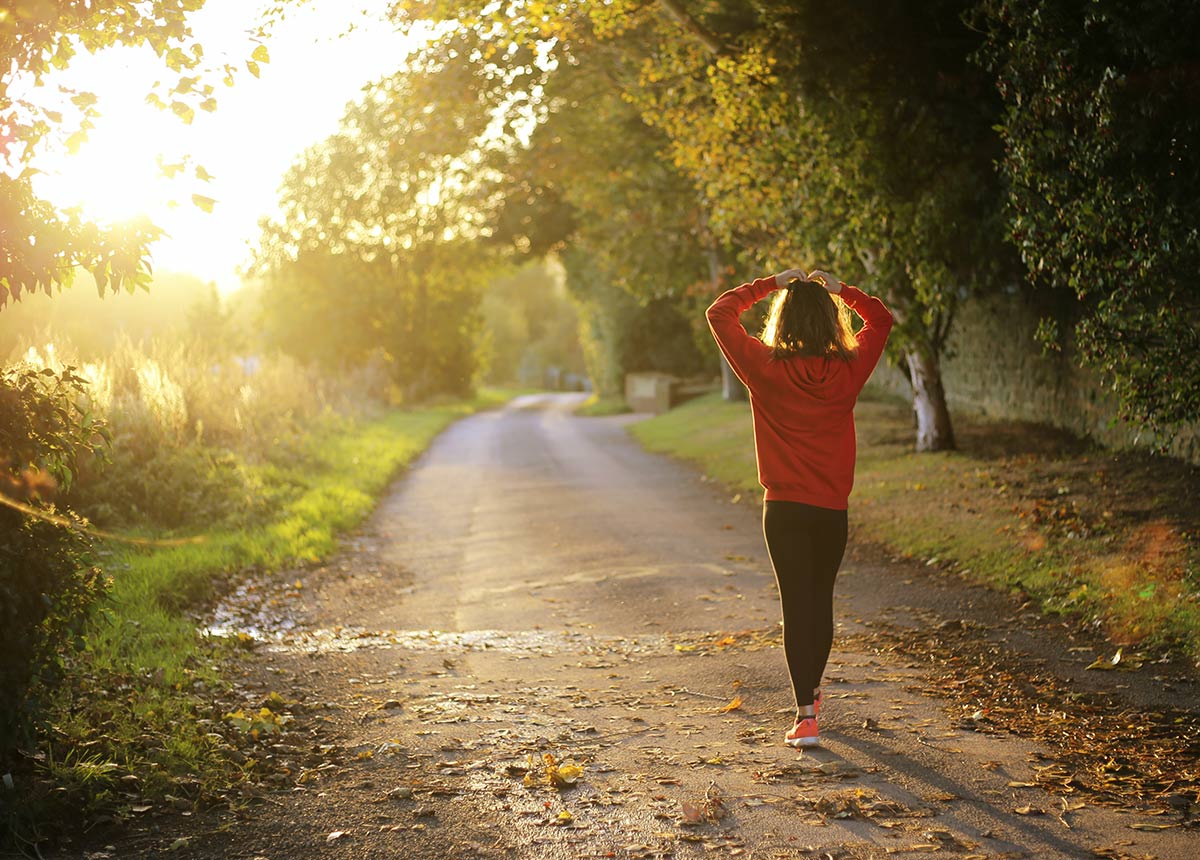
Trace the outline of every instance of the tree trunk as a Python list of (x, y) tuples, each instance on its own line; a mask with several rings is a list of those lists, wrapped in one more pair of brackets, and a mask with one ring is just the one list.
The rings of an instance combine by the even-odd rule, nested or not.
[(722, 397), (727, 402), (748, 402), (748, 391), (733, 371), (722, 353), (721, 363)]
[(928, 350), (913, 349), (904, 353), (913, 394), (913, 407), (917, 424), (916, 451), (921, 452), (952, 450), (956, 447), (951, 420), (946, 401), (938, 357)]
[[(748, 402), (748, 392), (731, 368), (723, 353), (718, 349), (721, 366), (722, 398), (729, 402)], [(710, 241), (707, 253), (711, 281), (713, 288), (714, 296), (721, 289), (721, 262), (720, 255), (716, 247)]]

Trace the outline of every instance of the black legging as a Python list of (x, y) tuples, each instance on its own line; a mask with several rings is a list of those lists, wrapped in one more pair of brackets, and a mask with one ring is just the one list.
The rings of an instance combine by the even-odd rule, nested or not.
[(782, 609), (784, 650), (797, 707), (813, 704), (813, 690), (819, 687), (831, 649), (834, 631), (832, 602), (835, 581), (847, 542), (847, 512), (786, 501), (766, 501), (764, 507), (764, 535), (779, 589)]

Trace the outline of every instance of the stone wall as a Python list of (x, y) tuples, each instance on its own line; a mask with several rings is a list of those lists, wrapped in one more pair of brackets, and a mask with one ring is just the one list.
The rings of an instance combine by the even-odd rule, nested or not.
[[(1031, 421), (1060, 427), (1112, 448), (1151, 445), (1155, 440), (1127, 424), (1113, 420), (1117, 410), (1111, 395), (1104, 391), (1094, 375), (1079, 365), (1069, 339), (1061, 352), (1045, 354), (1035, 336), (1040, 317), (1053, 309), (1038, 309), (1027, 295), (1015, 290), (1008, 294), (975, 299), (962, 305), (951, 336), (948, 357), (943, 359), (944, 380), (951, 411), (1001, 418)], [(1200, 425), (1178, 434), (1170, 448), (1172, 455), (1200, 464)], [(870, 384), (911, 399), (911, 391), (903, 374), (896, 367), (879, 367)], [(1069, 323), (1062, 326), (1064, 332), (1072, 329)]]

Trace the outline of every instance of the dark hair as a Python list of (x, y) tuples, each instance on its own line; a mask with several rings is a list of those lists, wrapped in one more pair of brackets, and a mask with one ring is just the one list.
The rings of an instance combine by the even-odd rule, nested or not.
[(849, 360), (855, 353), (857, 342), (850, 323), (849, 309), (841, 300), (828, 292), (819, 282), (795, 278), (788, 283), (784, 289), (778, 290), (772, 302), (761, 337), (777, 360), (797, 356), (822, 356)]

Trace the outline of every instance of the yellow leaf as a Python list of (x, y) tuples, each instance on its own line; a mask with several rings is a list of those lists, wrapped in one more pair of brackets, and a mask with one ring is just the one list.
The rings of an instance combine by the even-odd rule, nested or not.
[(269, 53), (266, 46), (259, 44), (254, 50), (251, 55), (252, 60), (256, 61), (259, 63), (268, 64), (270, 61)]
[(585, 769), (581, 766), (565, 761), (562, 765), (553, 766), (547, 767), (547, 775), (551, 784), (556, 787), (560, 788), (573, 785), (582, 774)]
[(171, 110), (186, 124), (191, 124), (194, 118), (194, 109), (185, 103), (178, 101), (173, 101), (170, 106)]
[(741, 708), (742, 704), (742, 698), (739, 695), (719, 710), (722, 713), (727, 713)]
[(216, 201), (212, 198), (197, 194), (192, 194), (192, 203), (204, 211), (211, 213)]
[(1122, 657), (1123, 648), (1119, 648), (1112, 658), (1107, 659), (1102, 657), (1096, 659), (1093, 663), (1085, 668), (1089, 670), (1112, 670), (1117, 668), (1121, 661)]

